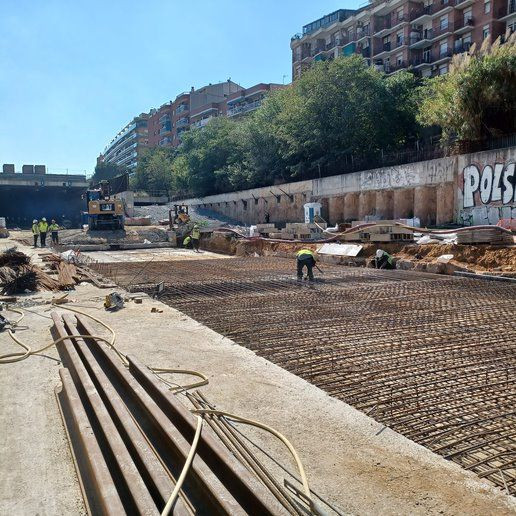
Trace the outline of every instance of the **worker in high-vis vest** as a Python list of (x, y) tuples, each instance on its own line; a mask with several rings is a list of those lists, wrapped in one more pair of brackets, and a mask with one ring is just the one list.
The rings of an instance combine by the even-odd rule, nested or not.
[(195, 224), (193, 228), (191, 233), (192, 243), (193, 247), (196, 252), (199, 252), (200, 234), (200, 229), (198, 224)]
[(43, 248), (46, 247), (46, 233), (47, 235), (49, 225), (48, 224), (45, 217), (43, 217), (39, 223), (39, 230), (41, 247)]
[(58, 237), (59, 226), (54, 219), (53, 219), (50, 224), (49, 229), (51, 232), (52, 244), (54, 245), (58, 245), (59, 243), (59, 235)]
[(39, 225), (37, 219), (34, 219), (33, 222), (32, 227), (32, 231), (34, 242), (34, 248), (37, 248), (37, 244), (40, 232), (39, 229)]
[(183, 241), (183, 243), (182, 243), (184, 248), (192, 248), (192, 240), (190, 236), (186, 236)]
[(302, 249), (297, 252), (297, 276), (298, 280), (302, 280), (303, 276), (303, 270), (305, 266), (307, 269), (307, 274), (310, 281), (314, 281), (313, 271), (316, 261), (314, 252), (308, 249)]
[(375, 268), (380, 269), (395, 269), (394, 258), (384, 250), (378, 249), (376, 253), (374, 261), (375, 265)]

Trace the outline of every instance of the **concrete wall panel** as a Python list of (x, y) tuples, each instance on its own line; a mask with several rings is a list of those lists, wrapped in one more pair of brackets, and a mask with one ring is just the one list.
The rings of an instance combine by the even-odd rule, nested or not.
[(414, 188), (406, 188), (404, 189), (400, 189), (394, 190), (393, 197), (393, 218), (397, 219), (404, 218), (412, 218), (414, 215)]

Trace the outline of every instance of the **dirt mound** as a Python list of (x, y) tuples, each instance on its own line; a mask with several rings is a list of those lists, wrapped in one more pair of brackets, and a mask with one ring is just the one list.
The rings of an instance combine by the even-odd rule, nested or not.
[(110, 230), (94, 231), (72, 230), (63, 230), (60, 234), (60, 243), (63, 245), (82, 245), (95, 244), (118, 243), (142, 243), (146, 240), (150, 242), (163, 242), (167, 241), (167, 232), (165, 228), (161, 227), (145, 226), (147, 227), (128, 227), (124, 230)]

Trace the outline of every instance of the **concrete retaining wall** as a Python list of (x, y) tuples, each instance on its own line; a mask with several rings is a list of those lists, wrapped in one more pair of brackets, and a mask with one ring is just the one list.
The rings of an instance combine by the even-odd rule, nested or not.
[(317, 179), (180, 201), (190, 205), (200, 205), (247, 224), (264, 223), (268, 213), (270, 222), (284, 223), (303, 220), (303, 203), (319, 200), (323, 206), (323, 216), (331, 223), (363, 219), (367, 216), (374, 216), (385, 219), (419, 217), (424, 225), (441, 225), (454, 222), (462, 224), (496, 224), (500, 218), (516, 218), (516, 173), (514, 169), (516, 157), (516, 147), (506, 149), (456, 156)]

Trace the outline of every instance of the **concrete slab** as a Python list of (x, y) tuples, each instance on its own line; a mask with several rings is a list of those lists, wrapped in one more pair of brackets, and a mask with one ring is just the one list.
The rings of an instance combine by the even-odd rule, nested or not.
[[(129, 301), (121, 311), (109, 314), (101, 308), (105, 291), (84, 283), (68, 296), (77, 301), (74, 306), (102, 319), (116, 331), (119, 349), (125, 353), (131, 353), (150, 366), (193, 369), (207, 374), (211, 384), (202, 389), (217, 408), (262, 421), (285, 434), (296, 447), (305, 466), (312, 488), (347, 513), (368, 515), (423, 514), (427, 515), (450, 514), (495, 515), (516, 513), (516, 502), (477, 477), (388, 429), (381, 432), (381, 425), (362, 413), (218, 334), (180, 312), (146, 297), (140, 305)], [(0, 514), (84, 514), (84, 508), (53, 390), (59, 383), (56, 349), (50, 349), (44, 354), (50, 357), (34, 356), (22, 362), (0, 366), (0, 424), (1, 432), (0, 463), (2, 481), (0, 485)], [(35, 348), (50, 341), (49, 300), (53, 293), (39, 293), (20, 297), (27, 309), (25, 322), (27, 329), (18, 331), (18, 337)], [(287, 452), (275, 439), (258, 431), (245, 431), (254, 441), (269, 450), (293, 471)], [(5, 353), (16, 349), (5, 332), (0, 334), (0, 349)], [(162, 313), (151, 313), (152, 307), (159, 307)], [(176, 377), (174, 381), (181, 383), (190, 380)]]
[(222, 258), (233, 258), (230, 256), (203, 250), (197, 253), (190, 249), (174, 248), (155, 248), (153, 249), (123, 250), (117, 251), (106, 251), (84, 252), (82, 254), (95, 261), (101, 263), (128, 262), (145, 262), (150, 260), (159, 261), (192, 260)]

